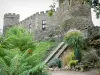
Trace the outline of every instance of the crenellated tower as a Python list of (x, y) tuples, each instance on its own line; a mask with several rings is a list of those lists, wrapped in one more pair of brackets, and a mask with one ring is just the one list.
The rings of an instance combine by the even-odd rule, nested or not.
[(7, 28), (18, 24), (19, 22), (20, 15), (19, 14), (11, 13), (7, 13), (5, 14), (4, 15), (4, 21), (3, 30), (5, 31)]

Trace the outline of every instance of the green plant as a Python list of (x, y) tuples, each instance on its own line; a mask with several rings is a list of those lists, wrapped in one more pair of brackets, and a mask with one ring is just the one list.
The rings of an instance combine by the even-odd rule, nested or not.
[(57, 67), (57, 64), (55, 60), (51, 60), (49, 64), (48, 63), (49, 68), (52, 68)]
[(74, 67), (75, 69), (75, 67), (78, 63), (78, 60), (71, 60), (69, 63), (70, 68)]
[(30, 74), (28, 75), (48, 75), (48, 74), (47, 70), (43, 69), (46, 67), (43, 62), (42, 65), (40, 62), (40, 64), (35, 66), (34, 68), (30, 70)]
[[(28, 50), (23, 53), (19, 50), (13, 50), (7, 51), (6, 49), (5, 54), (6, 54), (3, 59), (3, 57), (0, 57), (0, 69), (2, 70), (0, 70), (2, 74), (3, 75), (24, 75), (28, 74), (32, 75), (36, 74), (34, 75), (45, 75), (45, 70), (44, 69), (45, 65), (43, 63), (39, 63), (38, 61), (38, 64), (35, 59), (36, 55), (37, 54), (30, 55), (28, 52)], [(28, 61), (26, 60), (33, 60), (34, 58), (35, 61), (30, 61), (33, 63), (31, 63)]]
[(88, 50), (89, 51), (85, 52), (82, 58), (82, 62), (86, 61), (89, 62), (93, 63), (94, 65), (99, 59), (97, 58), (99, 58), (97, 54), (96, 55), (96, 51)]
[(2, 35), (1, 37), (0, 35), (0, 43), (2, 43), (3, 39)]
[(35, 46), (34, 45), (33, 37), (32, 34), (31, 34), (26, 30), (20, 27), (15, 26), (10, 28), (6, 31), (4, 38), (3, 36), (4, 40), (3, 43), (3, 47), (6, 48), (12, 49), (15, 48), (19, 48), (21, 51), (26, 50), (29, 48), (34, 49)]
[(60, 59), (56, 59), (56, 62), (58, 66), (58, 68), (61, 68), (62, 66), (61, 60)]
[(100, 59), (97, 63), (96, 61), (95, 67), (100, 69)]
[(0, 73), (3, 75), (28, 75), (26, 74), (33, 75), (47, 75), (47, 71), (44, 69), (45, 67), (44, 63), (41, 62), (45, 59), (44, 58), (46, 55), (43, 54), (47, 54), (49, 48), (53, 46), (54, 44), (54, 42), (47, 41), (41, 42), (35, 42), (34, 43), (33, 38), (29, 32), (28, 32), (23, 29), (19, 27), (13, 27), (8, 30), (7, 31), (5, 34), (5, 36), (1, 39), (0, 40), (1, 44), (0, 42)]
[(62, 66), (61, 60), (57, 58), (55, 59), (54, 59), (49, 63), (49, 67), (52, 68), (56, 67), (61, 68)]
[(55, 45), (55, 42), (46, 41), (42, 41), (40, 42), (35, 43), (35, 47), (36, 46), (33, 52), (34, 53), (38, 53), (37, 57), (39, 58), (36, 60), (43, 61), (43, 58), (44, 60), (49, 53), (49, 49)]
[(69, 52), (69, 53), (65, 55), (64, 60), (65, 61), (63, 61), (65, 66), (68, 66), (70, 61), (75, 59), (75, 56), (73, 51), (71, 52)]
[(81, 60), (81, 56), (82, 58), (81, 51), (77, 49), (74, 50), (75, 58), (75, 59), (79, 60), (80, 63)]
[(49, 16), (53, 16), (55, 8), (55, 4), (57, 3), (53, 2), (52, 6), (51, 4), (50, 7), (51, 9), (48, 13)]
[(98, 20), (100, 17), (100, 5), (99, 0), (94, 0), (92, 3), (92, 7), (94, 8), (94, 12), (96, 12), (96, 16)]
[(91, 66), (89, 65), (92, 63), (88, 62), (84, 61), (85, 62), (78, 63), (78, 65), (74, 68), (81, 71), (88, 71), (89, 70)]
[(48, 12), (49, 17), (50, 16), (53, 16), (54, 12), (52, 9)]
[(84, 34), (80, 31), (75, 29), (71, 29), (73, 30), (70, 30), (66, 33), (64, 38), (65, 40), (68, 44), (70, 46), (73, 48), (74, 48), (74, 52), (76, 60), (79, 60), (80, 63), (81, 59), (81, 51), (84, 46)]

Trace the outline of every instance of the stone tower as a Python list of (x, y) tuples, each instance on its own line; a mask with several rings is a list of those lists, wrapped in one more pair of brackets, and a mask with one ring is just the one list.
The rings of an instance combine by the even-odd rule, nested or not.
[(17, 25), (19, 22), (20, 15), (18, 14), (12, 13), (8, 13), (4, 15), (4, 20), (3, 31), (4, 31), (8, 28), (12, 26)]
[(91, 15), (91, 8), (89, 4), (90, 3), (88, 3), (83, 0), (59, 0), (59, 9), (60, 9), (58, 14), (59, 16), (58, 20), (59, 18), (59, 24), (62, 25), (63, 25), (64, 30), (67, 31), (70, 29), (77, 28), (75, 29), (83, 30), (89, 28), (87, 27), (92, 27), (93, 25)]

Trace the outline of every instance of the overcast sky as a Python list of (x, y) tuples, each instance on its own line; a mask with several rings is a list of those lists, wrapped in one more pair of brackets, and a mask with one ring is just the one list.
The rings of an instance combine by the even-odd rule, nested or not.
[(22, 20), (27, 17), (37, 12), (49, 10), (51, 8), (49, 7), (53, 2), (53, 0), (0, 0), (0, 11), (1, 9), (0, 14), (0, 28), (2, 28), (3, 22), (3, 17), (5, 13), (13, 13), (20, 14), (20, 20)]
[[(3, 24), (3, 17), (5, 13), (13, 13), (20, 14), (20, 20), (22, 20), (31, 15), (37, 12), (49, 10), (51, 8), (49, 7), (53, 2), (53, 0), (0, 0), (0, 11), (1, 9), (0, 14), (0, 30), (2, 28)], [(100, 23), (100, 19), (96, 19), (95, 15), (96, 14), (92, 12), (92, 18), (93, 22), (95, 25), (99, 25)]]

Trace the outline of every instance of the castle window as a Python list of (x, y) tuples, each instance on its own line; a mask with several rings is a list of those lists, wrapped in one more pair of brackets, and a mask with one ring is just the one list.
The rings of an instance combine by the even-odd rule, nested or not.
[(46, 20), (42, 20), (42, 30), (46, 30)]

